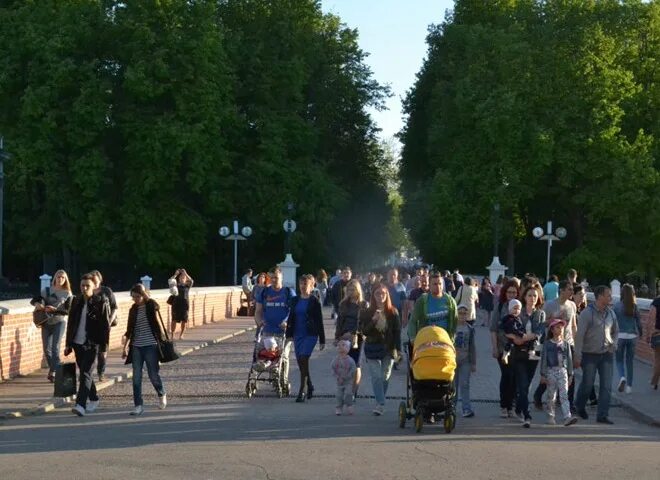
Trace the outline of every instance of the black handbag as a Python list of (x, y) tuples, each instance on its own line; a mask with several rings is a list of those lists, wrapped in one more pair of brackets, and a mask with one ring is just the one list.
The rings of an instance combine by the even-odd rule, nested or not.
[(70, 363), (63, 363), (56, 369), (54, 384), (54, 397), (68, 397), (73, 396), (76, 392), (76, 364), (72, 362)]
[(38, 328), (41, 328), (47, 323), (49, 316), (44, 310), (36, 310), (36, 308), (33, 312), (33, 321), (34, 325)]
[(159, 340), (158, 344), (159, 350), (159, 361), (162, 363), (167, 363), (176, 360), (180, 358), (180, 354), (175, 349), (173, 341), (169, 339), (160, 311), (157, 312), (165, 337), (166, 338)]

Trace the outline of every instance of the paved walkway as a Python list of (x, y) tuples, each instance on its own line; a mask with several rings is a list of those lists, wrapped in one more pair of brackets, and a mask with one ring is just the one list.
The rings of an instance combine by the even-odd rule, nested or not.
[[(0, 418), (18, 417), (46, 413), (72, 400), (71, 398), (59, 398), (53, 397), (53, 385), (46, 380), (47, 369), (42, 369), (25, 376), (16, 378), (0, 384)], [(187, 330), (183, 340), (176, 340), (176, 346), (180, 353), (185, 354), (242, 333), (254, 327), (254, 320), (250, 317), (238, 317), (204, 325)], [(97, 388), (101, 390), (132, 377), (131, 365), (124, 365), (124, 361), (121, 357), (121, 349), (109, 351), (107, 360), (106, 379), (103, 383), (97, 383)]]
[[(52, 385), (45, 380), (47, 370), (41, 370), (30, 375), (0, 384), (0, 417), (17, 417), (44, 413), (55, 409), (71, 399), (52, 398)], [(477, 414), (485, 409), (496, 411), (499, 407), (499, 368), (490, 353), (490, 340), (489, 333), (485, 327), (477, 327), (477, 373), (471, 377), (471, 397)], [(614, 403), (624, 408), (640, 421), (660, 426), (660, 391), (652, 391), (648, 384), (652, 368), (648, 365), (636, 360), (635, 369), (636, 385), (632, 394), (628, 395), (616, 393), (617, 376), (615, 374), (613, 390)], [(185, 339), (177, 342), (178, 349), (184, 354), (242, 333), (254, 326), (253, 318), (244, 317), (231, 319), (187, 330)], [(120, 350), (110, 352), (108, 357), (107, 380), (97, 387), (103, 389), (130, 378), (131, 367), (125, 365), (120, 357)], [(328, 365), (333, 351), (331, 340), (334, 329), (333, 323), (329, 318), (330, 310), (326, 309), (326, 333), (328, 337), (328, 353), (322, 356), (328, 360), (315, 360), (312, 364), (312, 374), (317, 370), (320, 375), (313, 375), (317, 380), (326, 377)], [(405, 366), (394, 372), (388, 397), (395, 399), (405, 396)], [(371, 391), (368, 372), (363, 373), (363, 384), (360, 390), (360, 395), (370, 395)], [(329, 379), (326, 388), (320, 388), (318, 393), (333, 394), (334, 390)], [(537, 371), (530, 394), (538, 383), (539, 376)], [(297, 387), (297, 380), (293, 374), (294, 393)]]

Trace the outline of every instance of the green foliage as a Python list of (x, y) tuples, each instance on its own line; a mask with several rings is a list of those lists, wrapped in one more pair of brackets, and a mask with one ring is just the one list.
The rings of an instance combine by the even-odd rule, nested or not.
[[(585, 275), (591, 267), (601, 275), (649, 262), (659, 265), (658, 248), (649, 251), (659, 232), (657, 202), (659, 186), (657, 64), (659, 45), (658, 1), (644, 3), (637, 1), (562, 2), (522, 1), (473, 2), (457, 0), (455, 10), (442, 25), (430, 29), (428, 56), (406, 101), (407, 124), (401, 134), (403, 144), (402, 179), (407, 225), (424, 255), (438, 262), (453, 262), (467, 251), (486, 260), (492, 243), (493, 205), (500, 204), (502, 233), (512, 246), (524, 246), (532, 228), (550, 219), (569, 228), (569, 238), (558, 246), (556, 261), (583, 263)], [(525, 256), (515, 271), (541, 270), (542, 258), (540, 250), (537, 256)], [(601, 260), (589, 268), (589, 261), (607, 256), (612, 262), (606, 266)]]
[[(181, 265), (214, 268), (219, 240), (216, 228), (237, 218), (255, 230), (242, 255), (243, 262), (264, 268), (281, 258), (282, 226), (288, 202), (294, 202), (299, 229), (294, 236), (294, 254), (308, 269), (332, 262), (353, 262), (384, 256), (393, 246), (384, 229), (392, 215), (382, 170), (385, 160), (368, 107), (381, 108), (389, 90), (374, 81), (357, 42), (357, 32), (344, 26), (338, 17), (323, 14), (315, 0), (259, 0), (77, 1), (33, 0), (0, 3), (0, 129), (14, 158), (7, 166), (7, 247), (15, 264), (46, 256), (56, 258), (68, 268), (98, 262), (113, 262), (138, 269), (163, 269)], [(229, 260), (229, 249), (222, 248), (219, 260)]]

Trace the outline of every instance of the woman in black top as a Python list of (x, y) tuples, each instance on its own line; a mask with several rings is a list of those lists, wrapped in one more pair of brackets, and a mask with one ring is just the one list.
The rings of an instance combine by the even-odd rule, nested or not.
[[(314, 277), (308, 274), (301, 276), (299, 281), (300, 295), (291, 299), (290, 312), (287, 324), (286, 333), (287, 340), (294, 341), (296, 357), (300, 372), (300, 388), (296, 402), (304, 402), (306, 398), (312, 399), (314, 389), (310, 375), (309, 360), (317, 342), (321, 343), (319, 350), (325, 349), (325, 336), (323, 324), (321, 302), (317, 297), (311, 294), (314, 284)], [(308, 390), (305, 392), (305, 385)]]
[(126, 359), (126, 364), (132, 363), (133, 369), (133, 396), (135, 409), (130, 412), (131, 415), (140, 415), (144, 412), (142, 396), (142, 381), (143, 365), (146, 363), (149, 378), (159, 397), (159, 408), (164, 409), (168, 403), (161, 378), (159, 374), (159, 343), (167, 338), (164, 326), (160, 317), (158, 303), (150, 298), (142, 284), (136, 284), (130, 289), (130, 294), (134, 303), (129, 310), (128, 317), (127, 329), (122, 340), (124, 347), (122, 353), (122, 358)]
[(193, 285), (194, 281), (188, 274), (184, 268), (179, 268), (169, 280), (176, 279), (178, 294), (172, 297), (172, 314), (171, 333), (174, 338), (177, 323), (181, 323), (181, 329), (179, 339), (182, 339), (184, 334), (189, 313), (189, 295), (190, 289)]

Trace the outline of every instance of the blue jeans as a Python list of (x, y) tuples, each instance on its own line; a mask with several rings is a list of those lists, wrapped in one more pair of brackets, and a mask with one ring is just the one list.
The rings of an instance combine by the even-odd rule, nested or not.
[[(632, 387), (633, 383), (633, 366), (635, 354), (635, 348), (637, 340), (636, 338), (634, 339), (619, 339), (616, 354), (616, 365), (619, 377), (624, 377), (628, 386)], [(625, 359), (625, 373), (624, 370), (624, 357)]]
[(159, 354), (157, 345), (152, 345), (141, 347), (132, 347), (133, 384), (133, 391), (134, 405), (139, 406), (143, 404), (142, 395), (142, 382), (143, 364), (146, 363), (149, 378), (159, 397), (165, 396), (165, 391), (159, 373)]
[(472, 364), (468, 362), (465, 362), (458, 365), (455, 374), (455, 384), (461, 398), (462, 408), (464, 413), (472, 411), (470, 400), (470, 379)]
[(604, 418), (608, 416), (610, 402), (613, 371), (613, 359), (614, 355), (610, 353), (597, 354), (583, 353), (581, 365), (582, 369), (582, 380), (579, 387), (575, 404), (577, 409), (580, 411), (585, 409), (587, 399), (594, 385), (596, 372), (598, 372), (600, 385), (599, 389), (597, 413), (597, 418)]
[(61, 340), (65, 331), (66, 324), (65, 320), (52, 325), (45, 324), (41, 329), (43, 350), (47, 363), (49, 369), (49, 373), (54, 374), (57, 368), (60, 364), (60, 348)]
[(538, 361), (525, 359), (527, 360), (514, 360), (512, 365), (514, 370), (516, 393), (516, 413), (522, 413), (525, 419), (531, 417), (529, 410), (529, 389), (537, 367)]
[(391, 375), (393, 364), (393, 359), (388, 355), (381, 360), (379, 359), (367, 359), (367, 363), (369, 368), (374, 396), (379, 405), (384, 406), (390, 377)]

